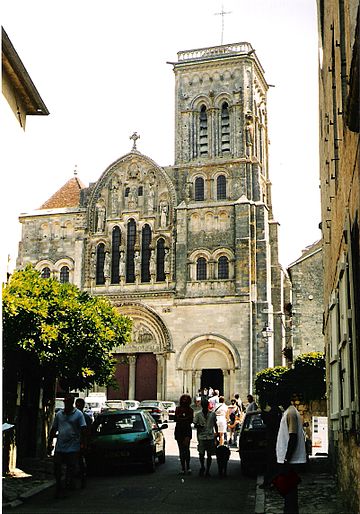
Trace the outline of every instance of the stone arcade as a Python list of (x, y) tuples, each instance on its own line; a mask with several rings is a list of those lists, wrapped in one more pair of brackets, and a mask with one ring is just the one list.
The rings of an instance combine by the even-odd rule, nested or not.
[(132, 134), (132, 150), (111, 164), (94, 184), (84, 187), (75, 175), (38, 210), (19, 216), (23, 229), (18, 258), (18, 268), (32, 262), (44, 277), (54, 276), (63, 281), (69, 281), (93, 294), (107, 297), (119, 311), (132, 317), (134, 322), (132, 341), (128, 346), (114, 349), (118, 362), (116, 375), (120, 390), (108, 390), (108, 397), (176, 399), (185, 391), (194, 396), (201, 386), (219, 387), (227, 399), (237, 391), (244, 397), (251, 390), (255, 373), (269, 365), (280, 364), (283, 339), (281, 324), (283, 274), (277, 258), (277, 223), (273, 220), (268, 169), (267, 86), (260, 62), (249, 42), (178, 52), (178, 62), (172, 63), (175, 75), (175, 165), (163, 168), (139, 151), (139, 134)]

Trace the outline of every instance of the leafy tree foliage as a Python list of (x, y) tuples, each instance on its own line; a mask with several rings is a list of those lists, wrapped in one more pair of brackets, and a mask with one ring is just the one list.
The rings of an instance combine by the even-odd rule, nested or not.
[(16, 360), (18, 366), (40, 369), (43, 376), (53, 375), (58, 378), (61, 386), (64, 390), (76, 388), (83, 389), (91, 387), (95, 382), (100, 385), (112, 384), (115, 362), (111, 353), (114, 348), (129, 341), (132, 323), (130, 318), (119, 314), (107, 300), (97, 297), (92, 297), (71, 284), (62, 284), (54, 279), (43, 279), (33, 267), (29, 266), (22, 270), (16, 271), (3, 289), (3, 341), (5, 358)]
[(324, 354), (320, 352), (310, 352), (312, 353), (302, 354), (295, 359), (293, 368), (281, 367), (268, 368), (257, 373), (255, 383), (255, 391), (259, 398), (260, 404), (272, 403), (281, 404), (282, 400), (291, 394), (295, 395), (305, 402), (324, 398), (326, 393), (325, 362)]

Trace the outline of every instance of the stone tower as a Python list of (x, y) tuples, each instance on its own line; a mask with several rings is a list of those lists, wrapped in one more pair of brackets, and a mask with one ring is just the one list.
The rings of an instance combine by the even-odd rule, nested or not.
[(267, 165), (268, 148), (266, 94), (268, 88), (261, 66), (250, 43), (238, 43), (178, 53), (178, 62), (172, 63), (175, 75), (175, 165), (168, 167), (161, 167), (139, 151), (135, 132), (131, 151), (114, 162), (102, 173), (98, 181), (86, 188), (76, 179), (72, 179), (37, 211), (21, 216), (23, 234), (19, 252), (18, 267), (32, 261), (44, 277), (55, 276), (64, 281), (70, 281), (94, 295), (106, 296), (121, 312), (131, 316), (134, 322), (132, 342), (124, 347), (113, 349), (118, 361), (116, 373), (119, 390), (108, 390), (108, 398), (154, 398), (176, 400), (185, 391), (195, 396), (200, 386), (219, 388), (228, 400), (236, 391), (243, 397), (251, 390), (256, 372), (271, 365), (281, 363), (282, 333), (282, 272), (277, 260), (277, 223), (273, 221)]

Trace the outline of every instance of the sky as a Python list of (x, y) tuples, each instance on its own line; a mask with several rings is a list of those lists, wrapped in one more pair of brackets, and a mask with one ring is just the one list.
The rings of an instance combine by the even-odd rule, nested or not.
[[(285, 268), (299, 257), (303, 249), (319, 239), (320, 205), (318, 143), (318, 48), (316, 0), (152, 0), (104, 0), (100, 1), (88, 0), (9, 0), (2, 5), (1, 22), (49, 111), (49, 116), (29, 116), (23, 133), (3, 96), (0, 103), (1, 171), (1, 213), (2, 227), (1, 276), (5, 268), (8, 254), (10, 271), (15, 265), (18, 243), (21, 237), (18, 214), (35, 210), (72, 177), (76, 168), (78, 176), (85, 185), (96, 181), (110, 164), (130, 151), (132, 146), (129, 136), (135, 131), (140, 135), (137, 145), (138, 150), (162, 166), (174, 165), (174, 131), (175, 83), (171, 63), (177, 61), (177, 52), (229, 43), (250, 42), (264, 69), (267, 83), (273, 85), (268, 91), (269, 163), (274, 219), (279, 222), (279, 261)], [(216, 15), (223, 9), (226, 13), (222, 32), (222, 16)]]

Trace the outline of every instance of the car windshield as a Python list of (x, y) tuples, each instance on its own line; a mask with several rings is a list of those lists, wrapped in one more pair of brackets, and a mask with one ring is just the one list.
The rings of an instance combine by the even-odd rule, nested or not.
[(140, 406), (159, 407), (160, 405), (160, 403), (158, 402), (150, 402), (144, 401), (140, 403)]
[(143, 420), (140, 414), (130, 414), (125, 412), (123, 413), (118, 413), (110, 415), (101, 415), (97, 417), (94, 426), (94, 430), (96, 434), (103, 435), (112, 435), (125, 433), (144, 432), (145, 428)]
[(255, 414), (253, 415), (247, 415), (245, 419), (244, 425), (244, 429), (260, 429), (265, 428), (265, 425), (260, 414)]

